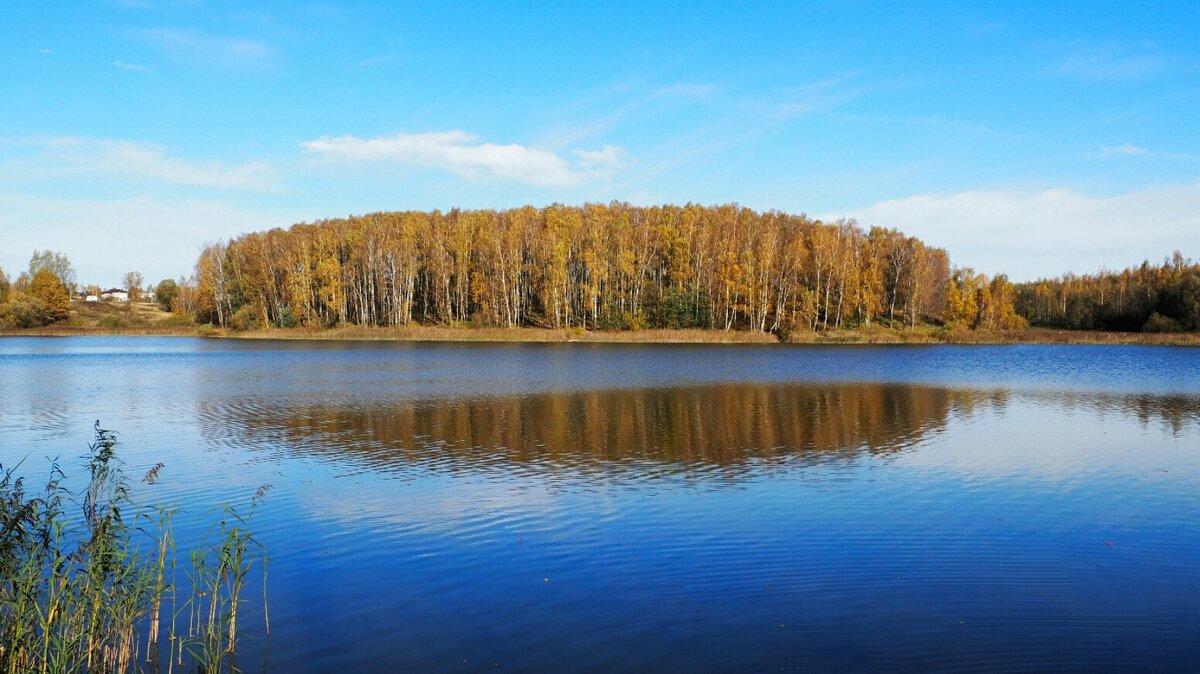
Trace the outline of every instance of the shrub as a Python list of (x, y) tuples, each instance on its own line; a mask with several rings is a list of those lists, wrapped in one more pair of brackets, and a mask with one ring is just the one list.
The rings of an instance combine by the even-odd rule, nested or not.
[(1169, 317), (1163, 316), (1157, 312), (1153, 312), (1142, 327), (1142, 332), (1157, 333), (1178, 332), (1182, 330), (1181, 324), (1176, 320)]
[(109, 328), (125, 328), (129, 327), (129, 322), (124, 318), (117, 315), (110, 314), (99, 319), (98, 324), (99, 326)]
[(30, 328), (43, 326), (49, 323), (45, 305), (40, 298), (24, 293), (13, 294), (9, 302), (0, 306), (0, 328), (10, 329), (19, 328)]
[(297, 326), (298, 322), (291, 307), (286, 306), (279, 312), (279, 316), (275, 319), (275, 326), (282, 328), (293, 328)]
[(699, 291), (686, 291), (667, 295), (662, 303), (656, 323), (656, 327), (679, 329), (699, 328), (708, 330), (714, 326), (714, 318), (709, 304)]
[(161, 321), (163, 325), (182, 326), (190, 326), (195, 325), (195, 321), (194, 316), (183, 313), (173, 313)]
[(265, 320), (259, 306), (255, 304), (246, 304), (239, 308), (230, 318), (228, 326), (234, 330), (242, 331), (257, 329), (263, 327)]

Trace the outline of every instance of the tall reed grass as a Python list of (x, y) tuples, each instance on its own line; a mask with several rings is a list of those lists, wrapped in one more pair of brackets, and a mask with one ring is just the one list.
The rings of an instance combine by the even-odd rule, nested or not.
[[(196, 671), (208, 674), (235, 671), (239, 608), (248, 577), (257, 569), (265, 587), (266, 555), (251, 533), (251, 519), (268, 488), (260, 488), (243, 514), (226, 506), (205, 541), (188, 551), (184, 582), (176, 582), (180, 564), (172, 532), (173, 507), (140, 504), (116, 454), (117, 436), (97, 423), (86, 461), (87, 486), (75, 494), (64, 485), (64, 474), (57, 460), (51, 463), (48, 481), (40, 491), (30, 492), (17, 472), (21, 465), (0, 468), (0, 674), (110, 673)], [(158, 481), (163, 465), (158, 463), (142, 478), (147, 490)]]

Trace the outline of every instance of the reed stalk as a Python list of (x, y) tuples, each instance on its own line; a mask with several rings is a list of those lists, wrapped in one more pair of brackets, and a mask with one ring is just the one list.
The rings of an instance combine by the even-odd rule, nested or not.
[[(217, 545), (199, 545), (191, 551), (189, 598), (181, 605), (175, 576), (177, 557), (171, 523), (176, 511), (162, 506), (146, 507), (136, 502), (116, 451), (116, 434), (96, 424), (86, 463), (87, 486), (79, 493), (82, 518), (70, 517), (65, 505), (77, 497), (63, 485), (63, 472), (54, 459), (44, 491), (30, 495), (17, 471), (22, 464), (0, 469), (0, 674), (58, 674), (160, 671), (164, 647), (168, 671), (233, 672), (239, 633), (238, 609), (248, 574), (258, 567), (265, 577), (265, 554), (250, 532), (250, 517), (266, 490), (256, 493), (244, 517), (231, 507), (224, 508)], [(157, 482), (163, 465), (158, 463), (144, 477), (147, 488)], [(183, 611), (188, 612), (187, 631), (176, 631)], [(163, 610), (170, 616), (170, 625), (164, 625)], [(202, 613), (199, 600), (208, 603)]]

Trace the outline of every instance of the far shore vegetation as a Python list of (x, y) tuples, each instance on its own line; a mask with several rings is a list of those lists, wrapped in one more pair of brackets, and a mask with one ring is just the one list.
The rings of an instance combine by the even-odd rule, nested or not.
[(497, 211), (393, 212), (299, 224), (204, 246), (192, 274), (146, 286), (140, 273), (126, 273), (121, 288), (79, 287), (69, 259), (52, 251), (35, 251), (28, 267), (13, 280), (0, 269), (0, 334), (173, 334), (254, 338), (371, 340), (809, 343), (1200, 343), (1200, 265), (1177, 252), (1157, 264), (1022, 283), (952, 265), (947, 252), (893, 229), (860, 227), (855, 221), (822, 222), (803, 215), (755, 211), (734, 205), (637, 207), (618, 202)]

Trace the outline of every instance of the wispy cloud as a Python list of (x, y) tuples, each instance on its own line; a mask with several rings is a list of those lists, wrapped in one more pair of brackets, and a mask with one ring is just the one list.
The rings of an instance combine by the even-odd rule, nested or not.
[(51, 55), (54, 53), (53, 50), (46, 48), (40, 48), (36, 50), (38, 54), (47, 55)]
[(1110, 159), (1126, 157), (1156, 158), (1167, 159), (1193, 159), (1197, 156), (1186, 153), (1158, 151), (1154, 151), (1147, 148), (1127, 142), (1120, 145), (1102, 147), (1099, 152), (1088, 156), (1092, 159)]
[(781, 88), (774, 95), (758, 97), (743, 104), (743, 108), (762, 113), (777, 120), (785, 120), (828, 111), (845, 103), (876, 92), (895, 89), (904, 86), (899, 82), (872, 82), (865, 79), (862, 69), (835, 74), (813, 82)]
[(41, 177), (58, 178), (70, 174), (130, 175), (163, 183), (212, 188), (267, 192), (280, 190), (274, 169), (263, 161), (231, 165), (216, 161), (182, 159), (168, 155), (164, 149), (154, 144), (123, 140), (93, 139), (73, 137), (57, 137), (48, 139), (6, 142), (0, 149), (9, 148), (15, 156), (6, 161), (0, 153), (0, 174), (11, 180), (34, 179)]
[(1064, 187), (1039, 191), (977, 190), (943, 194), (924, 194), (879, 202), (866, 208), (822, 216), (830, 218), (852, 216), (864, 223), (898, 227), (933, 244), (947, 247), (955, 263), (968, 264), (988, 273), (1004, 271), (1021, 280), (1054, 275), (1067, 271), (1092, 272), (1102, 267), (1119, 268), (1148, 259), (1158, 259), (1178, 248), (1190, 255), (1200, 254), (1200, 183), (1146, 189), (1108, 196), (1089, 195)]
[(662, 86), (654, 90), (654, 97), (661, 98), (677, 98), (706, 101), (714, 98), (717, 93), (717, 89), (714, 85), (697, 83), (675, 83), (668, 85)]
[(275, 49), (264, 41), (246, 38), (213, 35), (196, 31), (164, 28), (139, 31), (136, 35), (146, 42), (158, 48), (173, 58), (188, 63), (198, 65), (216, 65), (226, 67), (253, 65), (261, 65), (270, 61), (275, 55)]
[(1051, 50), (1057, 53), (1057, 63), (1054, 67), (1054, 72), (1059, 75), (1094, 81), (1115, 81), (1139, 79), (1156, 74), (1167, 66), (1171, 60), (1152, 42), (1111, 42), (1095, 44), (1076, 41), (1069, 43), (1051, 46)]
[(569, 160), (552, 151), (515, 144), (497, 144), (482, 142), (476, 137), (461, 130), (405, 134), (364, 139), (353, 136), (326, 137), (301, 143), (304, 149), (319, 156), (338, 161), (369, 162), (387, 161), (445, 171), (467, 178), (495, 178), (545, 187), (566, 187), (609, 176), (624, 163), (624, 153), (618, 148), (606, 146), (599, 150), (575, 150), (572, 154), (575, 160)]
[(358, 61), (359, 67), (374, 67), (394, 64), (403, 61), (405, 56), (396, 52), (385, 52), (365, 58)]
[(149, 68), (145, 66), (126, 62), (120, 60), (112, 61), (113, 66), (119, 69), (140, 72), (149, 72)]
[(1100, 157), (1127, 156), (1144, 156), (1150, 154), (1146, 148), (1134, 145), (1128, 142), (1118, 146), (1108, 146), (1101, 148)]
[(993, 35), (1005, 31), (1008, 27), (1006, 23), (998, 21), (976, 21), (967, 23), (966, 30), (967, 34), (972, 37), (984, 37)]

